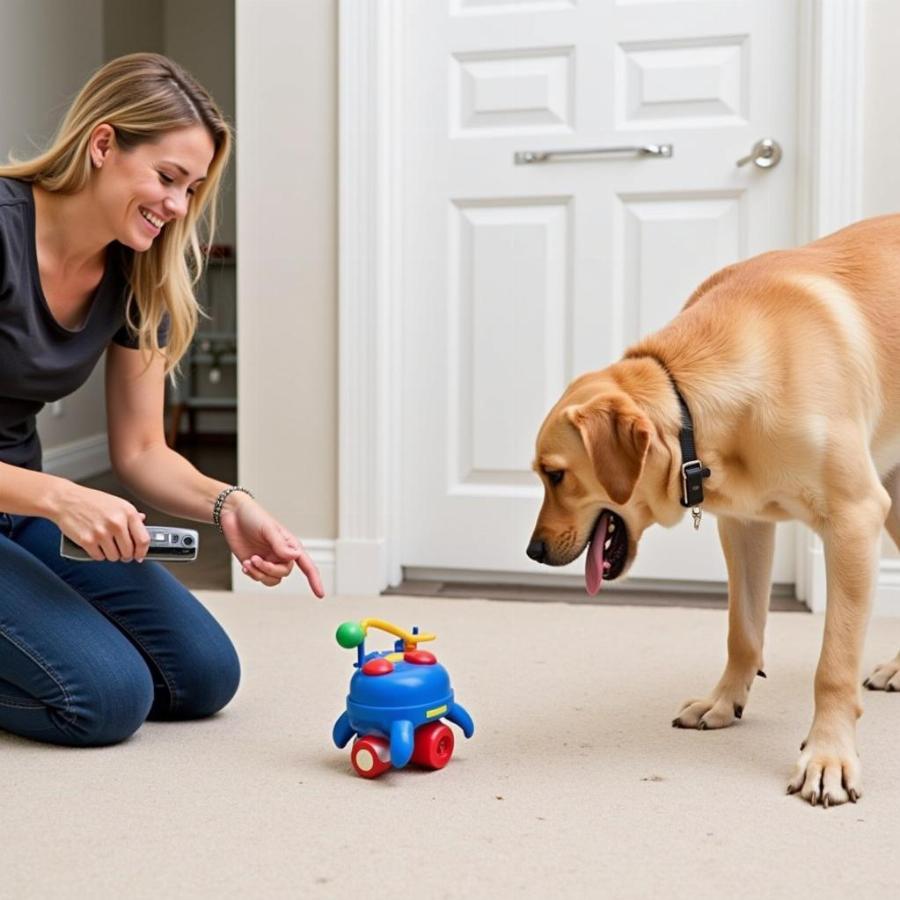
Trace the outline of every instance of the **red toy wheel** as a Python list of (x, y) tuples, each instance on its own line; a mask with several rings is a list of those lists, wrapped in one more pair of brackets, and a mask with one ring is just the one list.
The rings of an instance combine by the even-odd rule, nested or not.
[(420, 728), (415, 734), (414, 749), (412, 757), (413, 762), (431, 769), (441, 769), (450, 761), (454, 747), (454, 737), (450, 728), (442, 722), (434, 722)]
[(389, 743), (383, 738), (373, 735), (367, 735), (355, 740), (351, 750), (351, 764), (359, 776), (366, 778), (375, 778), (391, 768)]

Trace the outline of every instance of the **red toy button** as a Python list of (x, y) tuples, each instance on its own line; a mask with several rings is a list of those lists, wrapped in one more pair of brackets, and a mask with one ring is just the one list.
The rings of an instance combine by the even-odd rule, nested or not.
[(388, 660), (384, 658), (374, 658), (365, 663), (362, 667), (362, 672), (367, 675), (376, 676), (388, 674), (394, 670), (393, 664)]
[(409, 663), (420, 665), (432, 665), (437, 662), (436, 657), (430, 652), (422, 650), (416, 650), (414, 651), (407, 651), (404, 655), (404, 660)]

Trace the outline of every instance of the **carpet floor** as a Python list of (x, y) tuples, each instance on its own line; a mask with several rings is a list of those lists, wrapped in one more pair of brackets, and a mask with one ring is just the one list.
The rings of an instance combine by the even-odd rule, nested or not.
[[(896, 897), (898, 880), (900, 694), (867, 693), (859, 730), (865, 793), (859, 803), (825, 810), (785, 795), (785, 787), (811, 716), (813, 678), (823, 626), (822, 616), (772, 612), (767, 632), (766, 679), (757, 679), (743, 719), (727, 730), (699, 732), (669, 726), (681, 699), (705, 694), (718, 678), (725, 655), (726, 614), (704, 609), (590, 606), (391, 596), (313, 600), (273, 591), (269, 594), (199, 594), (231, 634), (242, 658), (243, 684), (228, 708), (208, 721), (146, 724), (127, 742), (110, 748), (75, 750), (41, 745), (0, 734), (5, 789), (0, 824), (2, 898), (455, 897)], [(438, 633), (430, 648), (450, 672), (456, 696), (475, 718), (476, 734), (467, 742), (458, 730), (454, 759), (441, 771), (394, 770), (373, 781), (352, 774), (348, 753), (331, 745), (331, 728), (343, 705), (355, 653), (338, 647), (333, 633), (342, 620), (376, 617)], [(864, 657), (865, 672), (900, 648), (900, 618), (871, 622)], [(390, 640), (372, 631), (366, 649), (386, 648)]]

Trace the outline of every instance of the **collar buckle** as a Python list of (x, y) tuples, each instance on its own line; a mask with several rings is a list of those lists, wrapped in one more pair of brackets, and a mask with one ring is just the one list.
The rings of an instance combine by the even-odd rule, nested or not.
[(704, 466), (698, 458), (681, 464), (682, 490), (681, 505), (685, 507), (692, 507), (699, 506), (704, 500), (702, 480), (710, 475), (710, 470)]

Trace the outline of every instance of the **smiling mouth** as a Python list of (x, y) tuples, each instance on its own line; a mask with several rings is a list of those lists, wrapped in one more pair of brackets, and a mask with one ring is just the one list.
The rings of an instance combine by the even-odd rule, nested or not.
[(140, 207), (139, 211), (143, 219), (151, 225), (157, 232), (161, 230), (165, 223), (164, 220), (154, 215), (148, 211)]
[(589, 595), (594, 596), (600, 589), (604, 580), (613, 580), (619, 576), (624, 569), (627, 558), (628, 544), (628, 534), (623, 518), (609, 509), (603, 509), (600, 514), (594, 527), (589, 543), (585, 571), (586, 588)]

